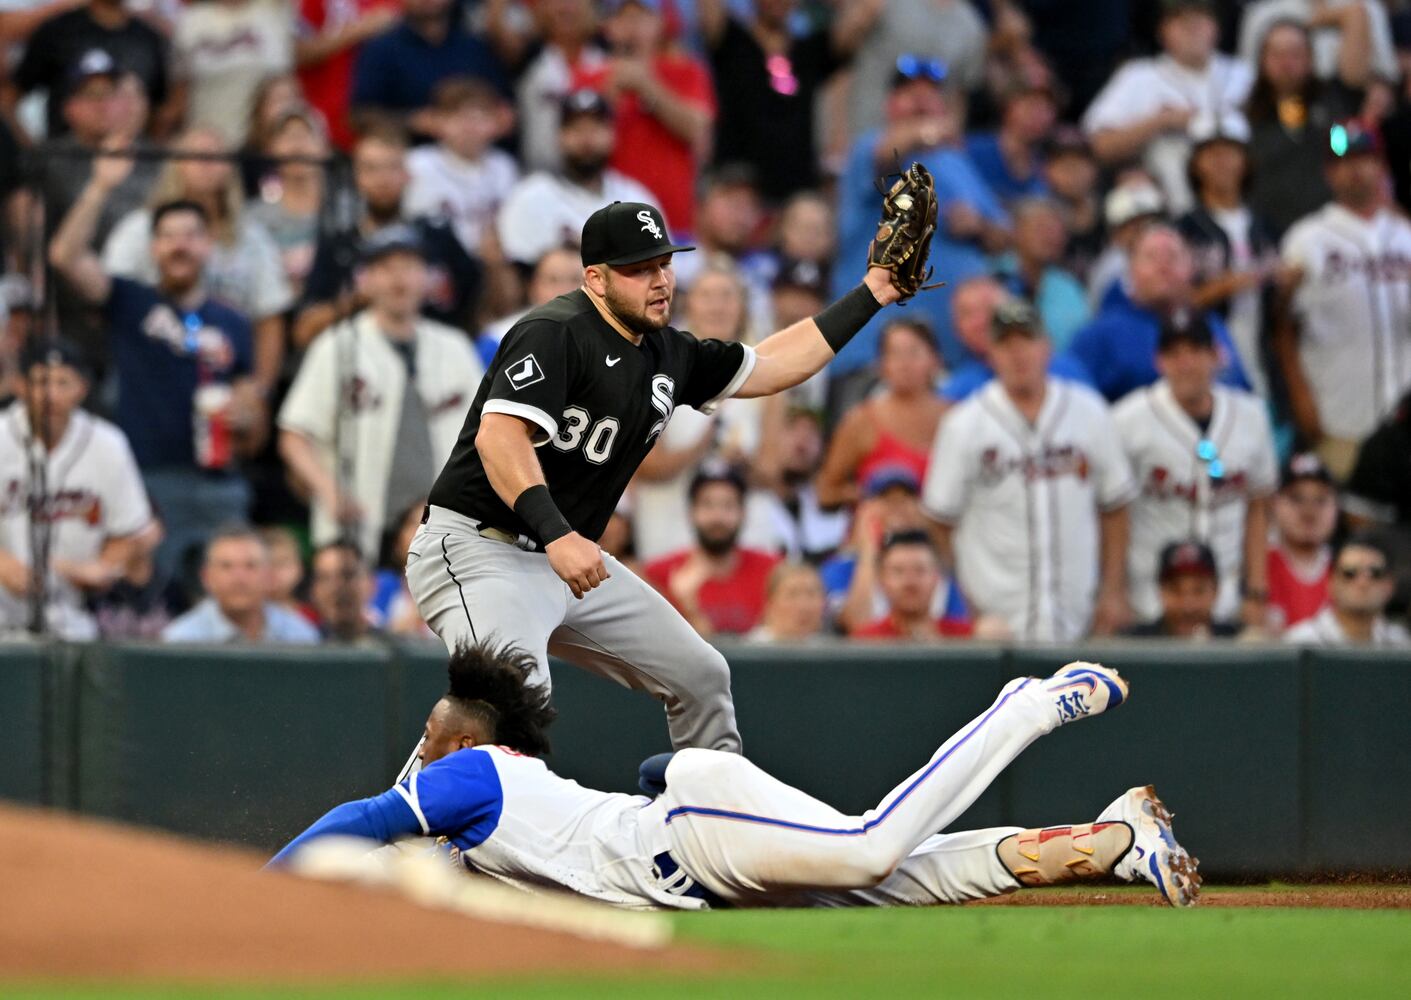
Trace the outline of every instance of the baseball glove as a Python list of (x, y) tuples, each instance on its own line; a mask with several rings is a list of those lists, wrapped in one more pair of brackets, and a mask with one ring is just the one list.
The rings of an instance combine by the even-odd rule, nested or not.
[(922, 290), (940, 287), (944, 282), (927, 284), (933, 273), (927, 266), (930, 243), (937, 226), (938, 205), (932, 176), (922, 164), (914, 161), (883, 194), (882, 217), (868, 253), (869, 266), (885, 267), (891, 274), (891, 281), (904, 301)]

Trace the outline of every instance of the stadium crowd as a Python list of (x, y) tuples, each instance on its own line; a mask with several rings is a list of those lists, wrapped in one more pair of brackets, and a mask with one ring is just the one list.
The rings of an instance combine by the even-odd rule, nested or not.
[(1411, 3), (1394, 0), (5, 0), (0, 5), (0, 197), (4, 197), (0, 421), (0, 636), (42, 625), (63, 638), (305, 642), (426, 633), (400, 573), (424, 503), (500, 339), (523, 312), (579, 286), (578, 232), (591, 211), (615, 200), (651, 201), (698, 251), (677, 256), (674, 325), (703, 337), (750, 341), (816, 312), (857, 280), (878, 213), (877, 178), (915, 159), (935, 175), (943, 209), (931, 256), (943, 286), (876, 320), (819, 376), (783, 397), (727, 401), (713, 414), (677, 411), (621, 503), (600, 544), (636, 568), (703, 634), (756, 641), (1005, 639), (1071, 641), (1088, 635), (1263, 637), (1318, 644), (1405, 645), (1411, 523)]

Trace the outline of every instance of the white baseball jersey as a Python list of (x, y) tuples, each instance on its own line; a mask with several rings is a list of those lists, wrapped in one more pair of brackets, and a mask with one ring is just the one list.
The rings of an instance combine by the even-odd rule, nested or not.
[(1302, 268), (1305, 274), (1292, 303), (1300, 322), (1299, 353), (1302, 368), (1315, 397), (1324, 431), (1332, 437), (1362, 440), (1393, 407), (1411, 383), (1411, 224), (1384, 207), (1368, 220), (1332, 202), (1296, 223), (1285, 237), (1281, 254), (1286, 263)]
[(581, 238), (582, 227), (593, 212), (616, 201), (631, 201), (655, 205), (657, 199), (640, 183), (610, 168), (603, 172), (601, 190), (594, 191), (575, 184), (565, 178), (545, 172), (529, 175), (516, 185), (500, 211), (497, 227), (503, 252), (509, 260), (532, 265), (548, 250), (564, 245), (577, 245)]
[[(1291, 644), (1328, 647), (1350, 646), (1354, 645), (1343, 629), (1331, 607), (1326, 607), (1315, 616), (1289, 628), (1284, 634), (1284, 642)], [(1370, 647), (1401, 647), (1411, 645), (1411, 636), (1404, 627), (1379, 616), (1373, 624)]]
[(944, 419), (932, 453), (922, 502), (932, 517), (955, 526), (954, 547), (957, 576), (965, 596), (980, 613), (999, 615), (1019, 639), (1069, 641), (1083, 636), (1089, 626), (1099, 575), (1099, 512), (1119, 509), (1135, 498), (1136, 488), (1116, 427), (1102, 398), (1088, 388), (1051, 376), (1037, 421), (1032, 426), (1019, 412), (997, 379), (956, 407)]
[[(1162, 614), (1157, 578), (1160, 550), (1169, 543), (1195, 538), (1209, 545), (1216, 557), (1219, 582), (1215, 619), (1229, 620), (1238, 615), (1243, 564), (1246, 513), (1250, 500), (1271, 495), (1278, 487), (1277, 463), (1266, 407), (1254, 394), (1214, 385), (1214, 407), (1208, 428), (1203, 430), (1177, 402), (1165, 380), (1133, 392), (1117, 403), (1112, 412), (1141, 494), (1132, 504), (1128, 567), (1129, 598), (1136, 616), (1146, 622)], [(1196, 454), (1202, 439), (1213, 443), (1223, 475), (1212, 479), (1209, 465)]]
[(479, 256), (482, 235), (494, 226), (497, 213), (520, 176), (515, 160), (502, 150), (489, 148), (478, 161), (469, 161), (438, 145), (415, 148), (406, 156), (410, 179), (404, 201), (404, 209), (408, 215), (441, 219), (449, 223), (464, 248), (473, 256)]
[[(81, 410), (75, 412), (64, 435), (46, 459), (45, 492), (39, 508), (49, 525), (49, 559), (87, 562), (98, 557), (107, 539), (130, 536), (147, 526), (153, 516), (143, 483), (126, 437), (116, 426)], [(31, 565), (31, 462), (42, 462), (42, 445), (31, 441), (30, 426), (23, 404), (17, 402), (0, 412), (0, 549)], [(46, 627), (57, 636), (74, 642), (97, 638), (96, 624), (85, 608), (81, 591), (51, 571), (47, 584)], [(29, 602), (0, 586), (0, 633), (27, 627)]]
[[(1190, 70), (1167, 55), (1131, 60), (1120, 67), (1092, 102), (1082, 118), (1083, 129), (1090, 134), (1107, 129), (1128, 127), (1149, 118), (1165, 107), (1181, 108), (1219, 120), (1242, 106), (1253, 84), (1253, 73), (1246, 63), (1217, 52), (1202, 71)], [(1194, 206), (1186, 169), (1192, 142), (1184, 131), (1157, 135), (1146, 145), (1144, 161), (1165, 190), (1173, 216)]]
[[(363, 552), (376, 554), (387, 519), (400, 512), (383, 510), (407, 379), (407, 366), (367, 311), (323, 333), (311, 345), (279, 413), (278, 427), (303, 433), (315, 442), (326, 468), (335, 472), (339, 460), (350, 470), (351, 487), (365, 514), (359, 541)], [(465, 412), (485, 372), (465, 333), (423, 318), (416, 327), (416, 388), (426, 413), (435, 469), (446, 462), (462, 428)], [(340, 534), (334, 513), (314, 502), (312, 527), (315, 545), (335, 539)]]

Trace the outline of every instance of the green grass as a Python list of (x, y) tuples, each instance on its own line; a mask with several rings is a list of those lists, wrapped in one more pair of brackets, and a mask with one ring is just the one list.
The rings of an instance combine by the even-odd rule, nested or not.
[(673, 998), (831, 997), (1084, 998), (1123, 995), (1149, 1000), (1168, 997), (1397, 998), (1411, 997), (1411, 912), (1301, 909), (1210, 909), (1181, 912), (1145, 907), (990, 907), (922, 910), (747, 911), (677, 916), (681, 942), (721, 949), (727, 955), (724, 972), (708, 980), (693, 972), (679, 977), (549, 978), (467, 984), (442, 982), (289, 989), (232, 988), (224, 990), (70, 985), (17, 989), (0, 986), (0, 997), (75, 998), (223, 998), (233, 1000), (332, 997), (372, 1000), (472, 997)]

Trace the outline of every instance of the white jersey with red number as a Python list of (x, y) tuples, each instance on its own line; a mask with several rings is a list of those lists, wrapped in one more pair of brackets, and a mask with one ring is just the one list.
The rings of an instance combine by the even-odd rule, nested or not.
[(1292, 303), (1300, 321), (1299, 354), (1303, 372), (1311, 387), (1325, 434), (1360, 441), (1390, 412), (1411, 383), (1411, 224), (1385, 207), (1368, 220), (1333, 202), (1296, 223), (1284, 239), (1282, 259), (1305, 272)]
[[(71, 641), (97, 638), (96, 624), (85, 608), (82, 591), (51, 570), (56, 561), (85, 562), (98, 558), (107, 539), (132, 535), (147, 526), (153, 516), (143, 483), (126, 437), (116, 426), (81, 410), (74, 413), (62, 439), (46, 457), (41, 444), (31, 440), (30, 424), (22, 403), (17, 402), (0, 412), (0, 549), (27, 565), (33, 565), (32, 539), (47, 535), (51, 571), (47, 579), (46, 626), (48, 632)], [(0, 634), (28, 627), (29, 602), (0, 585)], [(43, 496), (39, 497), (31, 471), (44, 470)], [(37, 525), (30, 511), (34, 510), (42, 522)]]
[[(1216, 558), (1219, 582), (1215, 619), (1227, 621), (1238, 616), (1243, 572), (1246, 512), (1250, 501), (1272, 495), (1278, 484), (1277, 462), (1266, 407), (1254, 394), (1219, 386), (1213, 387), (1214, 406), (1208, 428), (1204, 430), (1178, 404), (1165, 380), (1133, 392), (1117, 403), (1112, 412), (1141, 493), (1132, 505), (1128, 565), (1129, 598), (1137, 619), (1147, 621), (1160, 617), (1162, 611), (1157, 578), (1160, 552), (1168, 544), (1194, 538), (1209, 545)], [(1211, 476), (1211, 465), (1196, 454), (1202, 440), (1213, 445), (1222, 476)]]
[(1017, 639), (1068, 641), (1082, 636), (1089, 626), (1099, 577), (1099, 513), (1120, 508), (1135, 498), (1136, 487), (1115, 426), (1102, 398), (1084, 386), (1050, 377), (1037, 421), (1031, 425), (1019, 412), (997, 379), (956, 407), (944, 419), (932, 453), (923, 498), (924, 507), (938, 520), (955, 526), (956, 571), (963, 592), (979, 613), (1002, 616)]

